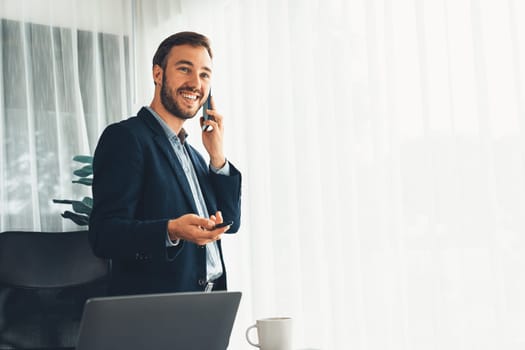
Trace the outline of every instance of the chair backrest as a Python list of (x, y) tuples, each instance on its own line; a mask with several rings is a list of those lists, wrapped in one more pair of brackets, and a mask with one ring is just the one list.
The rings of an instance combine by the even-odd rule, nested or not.
[(0, 349), (18, 349), (71, 348), (75, 346), (78, 328), (85, 300), (91, 297), (106, 295), (107, 277), (109, 273), (109, 262), (94, 255), (88, 242), (88, 231), (54, 232), (9, 231), (0, 233)]
[(58, 232), (41, 232), (11, 231), (0, 234), (0, 284), (18, 287), (43, 288), (74, 286), (90, 282), (103, 277), (108, 273), (108, 262), (93, 255), (88, 240), (88, 231)]

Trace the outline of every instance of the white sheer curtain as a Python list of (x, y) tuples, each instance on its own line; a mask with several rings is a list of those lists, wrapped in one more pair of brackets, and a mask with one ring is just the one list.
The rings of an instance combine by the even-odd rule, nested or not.
[(79, 227), (61, 218), (59, 213), (69, 207), (52, 203), (52, 199), (79, 199), (90, 193), (90, 188), (71, 183), (73, 170), (82, 166), (72, 161), (73, 156), (80, 154), (91, 154), (103, 127), (111, 121), (119, 120), (129, 113), (131, 103), (130, 60), (130, 1), (73, 1), (65, 0), (39, 1), (1, 0), (0, 5), (0, 193), (0, 230), (41, 230), (58, 231)]
[[(242, 228), (238, 235), (223, 238), (230, 289), (244, 292), (231, 343), (231, 350), (248, 349), (243, 332), (256, 318), (285, 315), (294, 317), (296, 347), (315, 347), (325, 349), (521, 349), (525, 347), (525, 274), (524, 169), (525, 73), (525, 2), (517, 0), (271, 0), (267, 1), (245, 0), (137, 0), (135, 8), (127, 1), (1, 1), (0, 6), (1, 25), (0, 64), (0, 223), (1, 229), (49, 229), (68, 228), (49, 199), (76, 196), (77, 185), (70, 185), (73, 154), (90, 153), (103, 126), (135, 112), (140, 105), (148, 104), (152, 97), (151, 58), (161, 39), (179, 30), (197, 30), (210, 36), (215, 50), (214, 96), (227, 124), (226, 145), (228, 156), (244, 173)], [(198, 129), (195, 121), (190, 127), (190, 142), (199, 147)], [(132, 12), (136, 13), (134, 32), (129, 22)]]
[[(161, 39), (178, 30), (196, 30), (211, 36), (216, 55), (213, 91), (219, 108), (226, 118), (226, 144), (229, 158), (244, 171), (243, 220), (240, 234), (223, 239), (231, 289), (245, 292), (232, 339), (232, 349), (248, 349), (243, 332), (256, 318), (283, 315), (294, 316), (296, 348), (309, 346), (325, 349), (520, 349), (525, 347), (525, 286), (524, 189), (525, 55), (525, 2), (516, 0), (348, 0), (138, 1), (137, 73), (143, 103), (149, 102), (152, 89), (150, 71), (152, 54)], [(199, 145), (198, 129), (189, 137)]]

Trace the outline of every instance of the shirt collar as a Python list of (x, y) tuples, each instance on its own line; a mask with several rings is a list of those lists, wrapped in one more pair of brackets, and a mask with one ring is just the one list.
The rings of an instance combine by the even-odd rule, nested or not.
[(170, 139), (170, 140), (174, 138), (179, 140), (181, 144), (184, 144), (187, 137), (188, 137), (188, 134), (183, 127), (181, 129), (177, 135), (166, 123), (150, 106), (146, 106), (145, 108), (153, 115), (160, 125), (164, 131), (168, 139)]

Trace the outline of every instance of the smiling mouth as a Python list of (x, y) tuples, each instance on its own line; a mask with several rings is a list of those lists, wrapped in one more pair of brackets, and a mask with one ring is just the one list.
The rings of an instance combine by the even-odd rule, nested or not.
[(188, 101), (193, 102), (198, 100), (200, 96), (198, 94), (187, 92), (181, 92), (180, 94), (184, 99)]

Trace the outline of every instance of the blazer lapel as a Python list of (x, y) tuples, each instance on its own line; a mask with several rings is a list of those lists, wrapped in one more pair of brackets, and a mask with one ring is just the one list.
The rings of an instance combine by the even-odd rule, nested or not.
[(212, 215), (217, 211), (217, 207), (211, 207), (211, 203), (216, 203), (214, 192), (210, 185), (210, 183), (207, 179), (209, 171), (207, 165), (203, 163), (192, 147), (186, 143), (185, 146), (193, 165), (196, 172), (199, 183), (206, 205), (209, 214)]
[(182, 166), (162, 128), (154, 117), (146, 108), (142, 108), (138, 114), (153, 131), (155, 135), (153, 137), (154, 141), (163, 155), (164, 155), (168, 162), (186, 198), (191, 205), (194, 213), (198, 213), (188, 180)]

